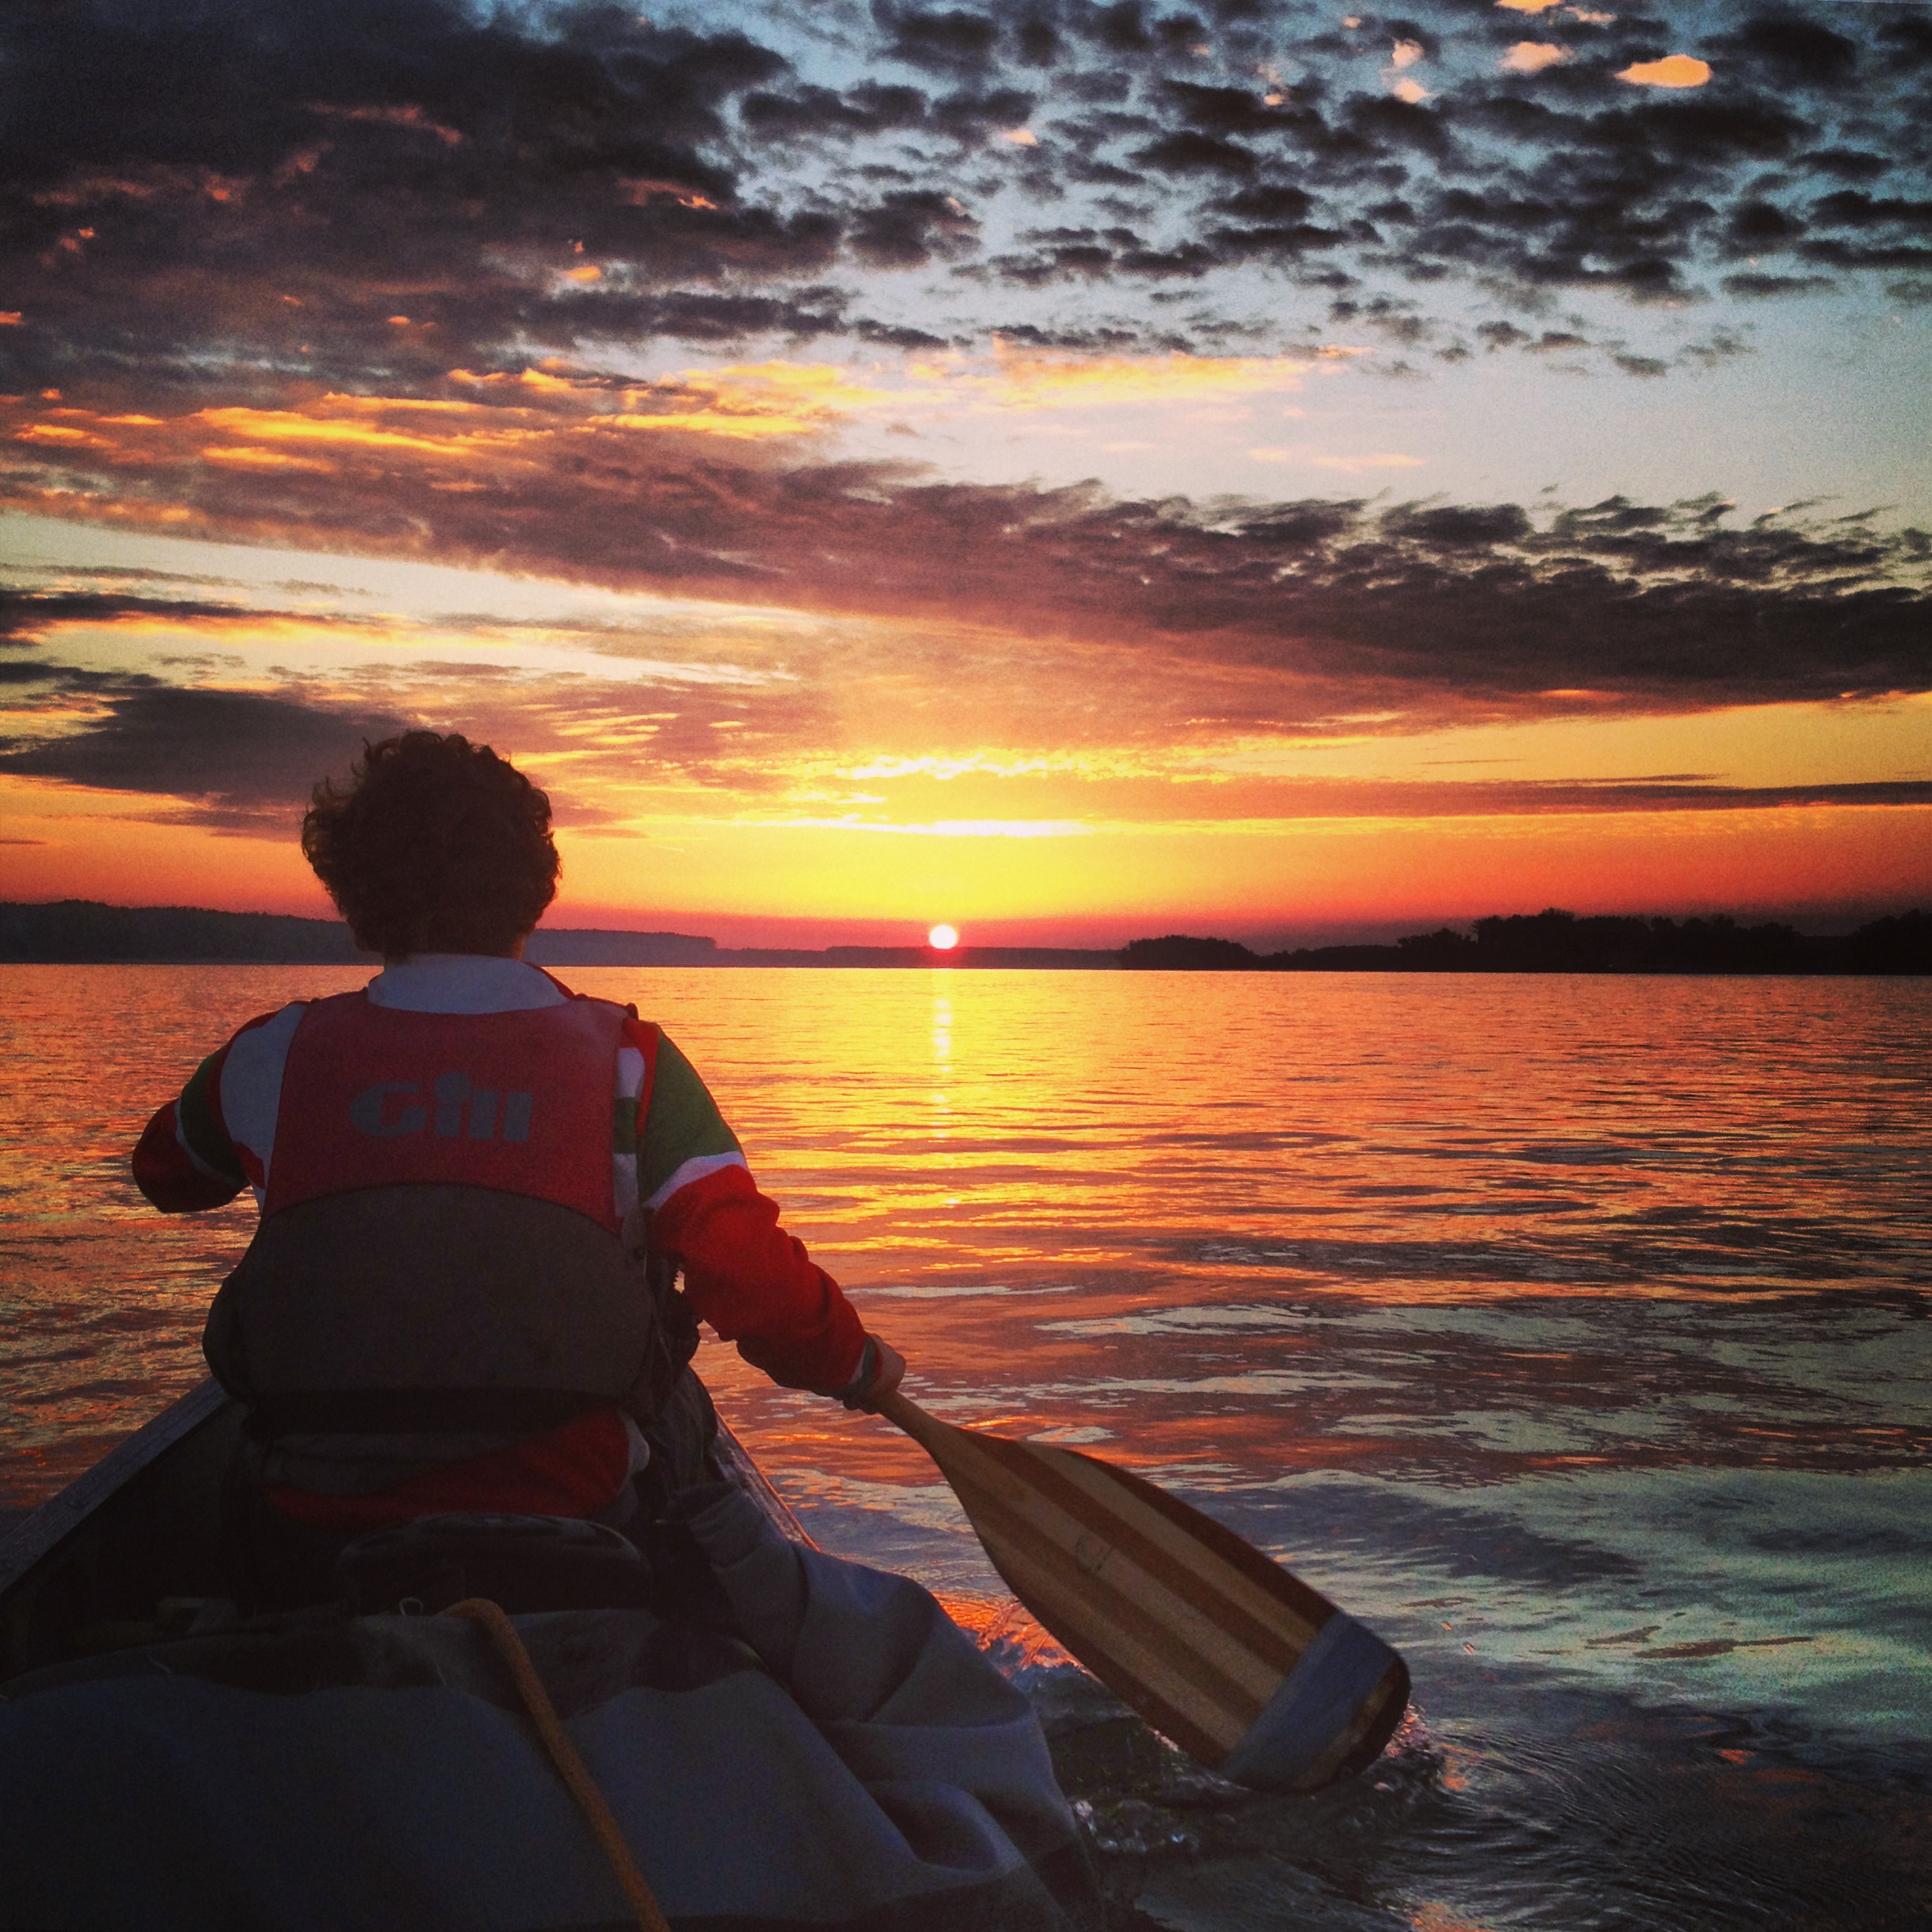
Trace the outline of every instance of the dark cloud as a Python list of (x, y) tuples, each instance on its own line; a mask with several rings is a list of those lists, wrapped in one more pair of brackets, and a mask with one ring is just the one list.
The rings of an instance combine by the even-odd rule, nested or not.
[[(279, 673), (278, 689), (240, 693), (197, 685), (209, 661), (180, 656), (152, 661), (169, 676), (82, 667), (46, 655), (0, 657), (0, 771), (191, 801), (193, 822), (241, 832), (285, 824), (320, 775), (342, 773), (364, 743), (416, 724), (455, 728), (528, 752), (564, 752), (631, 781), (644, 763), (658, 779), (755, 793), (781, 784), (776, 759), (826, 741), (833, 727), (824, 695), (789, 676), (764, 680), (740, 673), (721, 680), (628, 669), (608, 680), (493, 662), (459, 662), (381, 649), (331, 673), (325, 702), (302, 680)], [(268, 607), (94, 593), (0, 592), (0, 645), (58, 650), (62, 628), (133, 622), (271, 627), (290, 615)], [(662, 657), (662, 637), (630, 635), (621, 625), (503, 620), (489, 612), (443, 612), (429, 623), (432, 636), (454, 627), (500, 635), (531, 630), (620, 661)], [(337, 613), (301, 620), (341, 646), (363, 642), (364, 621)], [(563, 822), (578, 826), (605, 815), (581, 804)], [(77, 710), (92, 713), (85, 724), (61, 736)], [(388, 619), (381, 631), (391, 644), (401, 620)], [(462, 693), (460, 714), (447, 711), (451, 691)]]
[[(296, 686), (262, 695), (187, 686), (140, 674), (98, 672), (45, 661), (17, 680), (0, 665), (0, 773), (178, 802), (181, 822), (254, 835), (286, 835), (322, 776), (343, 777), (365, 743), (410, 726), (457, 729), (522, 759), (565, 758), (576, 782), (553, 793), (558, 823), (575, 830), (623, 818), (583, 796), (596, 780), (759, 797), (795, 786), (799, 759), (822, 755), (841, 743), (840, 703), (856, 673), (851, 650), (831, 664), (808, 657), (805, 672), (762, 685), (722, 685), (511, 670), (500, 664), (418, 660), (406, 668), (373, 665), (342, 674), (326, 705)], [(862, 651), (859, 674), (903, 682), (905, 665), (884, 666)], [(73, 725), (77, 708), (92, 711), (87, 723)]]
[(97, 686), (98, 717), (82, 728), (55, 737), (0, 741), (0, 770), (88, 787), (197, 800), (196, 821), (225, 829), (279, 830), (304, 807), (319, 776), (344, 773), (366, 743), (408, 728), (408, 721), (388, 714), (356, 714), (279, 697), (181, 687), (129, 676)]
[(926, 95), (915, 87), (867, 82), (844, 92), (819, 87), (804, 87), (785, 95), (760, 91), (747, 95), (739, 107), (741, 123), (756, 137), (776, 141), (879, 134), (922, 128), (927, 124), (930, 104)]
[(1845, 181), (1860, 182), (1872, 180), (1886, 173), (1891, 164), (1882, 155), (1845, 148), (1834, 148), (1814, 152), (1799, 156), (1795, 165), (1807, 171)]
[(1818, 19), (1792, 13), (1767, 13), (1750, 19), (1738, 32), (1720, 39), (1715, 44), (1720, 53), (1735, 55), (1761, 67), (1773, 81), (1792, 87), (1835, 90), (1856, 83), (1860, 51), (1857, 43), (1832, 30)]
[(1932, 781), (1899, 781), (1771, 787), (1739, 786), (1694, 777), (1614, 778), (1598, 781), (1509, 781), (1470, 777), (1456, 779), (1234, 781), (1219, 799), (1224, 815), (1275, 818), (1423, 818), (1611, 813), (1737, 812), (1809, 807), (1932, 807)]
[(964, 145), (977, 145), (994, 133), (1021, 127), (1032, 110), (1035, 96), (1024, 91), (1009, 88), (965, 90), (938, 99), (933, 103), (931, 118), (934, 129)]
[(763, 294), (717, 291), (676, 291), (659, 294), (605, 292), (565, 298), (552, 305), (552, 315), (573, 339), (582, 340), (662, 337), (703, 343), (734, 343), (751, 336), (776, 335), (800, 343), (846, 332), (864, 333), (874, 326), (848, 313), (849, 294), (837, 287), (821, 284)]
[(1827, 293), (1838, 286), (1829, 278), (1820, 275), (1769, 275), (1757, 271), (1732, 275), (1724, 278), (1723, 286), (1732, 295), (1750, 300), (1771, 299), (1801, 294)]
[(936, 189), (900, 191), (886, 195), (878, 204), (862, 212), (852, 225), (851, 246), (861, 260), (876, 268), (900, 268), (923, 266), (937, 256), (955, 256), (970, 248), (977, 234), (977, 224), (957, 198)]
[(889, 57), (938, 73), (979, 70), (989, 65), (1001, 35), (997, 23), (984, 13), (964, 10), (921, 10), (895, 7), (875, 0), (873, 16), (886, 38), (882, 51)]
[[(84, 591), (32, 591), (0, 589), (0, 647), (17, 647), (40, 639), (51, 628), (78, 623), (110, 624), (135, 618), (165, 618), (171, 621), (265, 621), (279, 615), (238, 603), (144, 597), (128, 593)], [(92, 575), (144, 578), (163, 577), (165, 574), (142, 571), (103, 571)]]
[(1910, 70), (1932, 67), (1932, 19), (1928, 19), (1923, 7), (1889, 8), (1878, 25), (1878, 38), (1886, 59)]
[[(0, 252), (25, 315), (3, 346), (28, 380), (58, 381), (101, 363), (193, 379), (196, 355), (220, 344), (226, 360), (410, 378), (500, 348), (583, 290), (576, 271), (620, 262), (614, 290), (790, 280), (826, 268), (837, 256), (841, 223), (823, 210), (782, 210), (741, 191), (725, 110), (737, 97), (784, 74), (785, 62), (740, 35), (655, 28), (616, 7), (581, 4), (535, 14), (477, 14), (451, 0), (216, 0), (185, 12), (108, 0), (32, 4), (0, 15), (0, 61), (10, 102), (0, 133)], [(565, 328), (591, 321), (586, 305), (568, 305)], [(649, 334), (652, 316), (638, 310), (629, 326)]]
[(1546, 807), (1563, 796), (1574, 804), (1615, 810), (1756, 810), (1813, 806), (1932, 806), (1932, 781), (1875, 781), (1807, 785), (1746, 787), (1704, 782), (1680, 783), (1619, 780), (1592, 784), (1551, 783), (1539, 788)]
[(1252, 173), (1260, 163), (1255, 152), (1234, 141), (1189, 129), (1170, 133), (1134, 152), (1133, 159), (1164, 173), (1182, 175), (1207, 174), (1245, 177)]
[[(1140, 331), (1103, 326), (1067, 330), (1045, 329), (1030, 324), (1017, 324), (1002, 332), (1002, 341), (1031, 349), (1079, 353), (1121, 354), (1146, 346), (1146, 339)], [(1180, 348), (1180, 343), (1156, 343), (1154, 346)]]
[(1859, 228), (1896, 227), (1918, 232), (1932, 232), (1932, 199), (1874, 198), (1859, 190), (1845, 190), (1830, 195), (1814, 204), (1810, 212), (1814, 219), (1835, 226)]
[(1267, 105), (1264, 97), (1249, 88), (1204, 85), (1193, 82), (1169, 80), (1162, 86), (1157, 95), (1187, 127), (1215, 136), (1265, 135), (1290, 130), (1296, 125), (1293, 115)]

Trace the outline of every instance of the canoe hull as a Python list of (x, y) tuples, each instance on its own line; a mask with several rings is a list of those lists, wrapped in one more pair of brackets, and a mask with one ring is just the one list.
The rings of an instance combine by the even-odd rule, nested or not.
[[(243, 1429), (242, 1409), (212, 1379), (182, 1396), (80, 1477), (0, 1537), (0, 1682), (79, 1656), (163, 1640), (185, 1632), (200, 1606), (224, 1599), (228, 1589), (221, 1541), (221, 1492)], [(716, 1453), (728, 1477), (788, 1540), (809, 1546), (811, 1538), (721, 1419)]]
[[(188, 1606), (156, 1601), (156, 1590), (201, 1598), (219, 1590), (219, 1501), (240, 1418), (215, 1393), (195, 1392), (11, 1533), (0, 1548), (7, 1676), (0, 1709), (0, 1926), (137, 1924), (161, 1932), (240, 1923), (273, 1932), (397, 1922), (477, 1932), (626, 1923), (616, 1883), (485, 1635), (465, 1617), (314, 1609), (243, 1621), (208, 1603), (206, 1622), (160, 1629)], [(1092, 1869), (1032, 1705), (923, 1588), (812, 1548), (726, 1431), (718, 1448), (732, 1481), (712, 1490), (685, 1524), (720, 1596), (715, 1621), (642, 1607), (533, 1611), (515, 1619), (519, 1636), (636, 1863), (672, 1920), (796, 1932), (1078, 1932), (1099, 1916)]]

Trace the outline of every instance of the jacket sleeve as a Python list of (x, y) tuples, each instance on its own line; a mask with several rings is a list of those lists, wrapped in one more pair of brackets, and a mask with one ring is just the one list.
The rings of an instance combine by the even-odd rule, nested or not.
[(736, 1342), (744, 1359), (783, 1385), (831, 1393), (853, 1380), (867, 1339), (857, 1315), (833, 1278), (810, 1260), (803, 1245), (780, 1226), (778, 1207), (758, 1190), (745, 1167), (728, 1166), (701, 1177), (678, 1190), (657, 1213), (652, 1233), (661, 1251), (677, 1256), (694, 1312), (724, 1339)]
[(180, 1096), (155, 1110), (131, 1156), (133, 1179), (144, 1196), (163, 1213), (199, 1211), (220, 1206), (234, 1199), (247, 1183), (242, 1162), (221, 1115), (220, 1078), (229, 1050), (227, 1045), (201, 1063)]
[(653, 1245), (680, 1265), (693, 1312), (756, 1367), (782, 1385), (830, 1393), (844, 1387), (857, 1373), (867, 1336), (857, 1315), (832, 1277), (811, 1261), (803, 1244), (780, 1226), (778, 1208), (757, 1188), (736, 1140), (694, 1069), (672, 1043), (659, 1035), (646, 1119), (639, 1125), (640, 1189), (651, 1211)]

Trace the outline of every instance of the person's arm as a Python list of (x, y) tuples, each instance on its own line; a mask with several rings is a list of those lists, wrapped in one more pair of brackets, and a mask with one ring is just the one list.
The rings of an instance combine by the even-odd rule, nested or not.
[(164, 1214), (200, 1211), (227, 1204), (247, 1185), (242, 1160), (227, 1132), (221, 1110), (221, 1075), (230, 1049), (227, 1045), (201, 1063), (180, 1096), (156, 1110), (132, 1153), (133, 1178), (145, 1197)]
[(199, 1067), (178, 1099), (156, 1110), (133, 1152), (133, 1175), (144, 1196), (163, 1213), (190, 1212), (226, 1205), (246, 1186), (262, 1187), (278, 1103), (283, 1065), (290, 1039), (305, 1009), (304, 1002), (252, 1018)]
[(680, 1265), (694, 1312), (754, 1365), (781, 1385), (844, 1395), (869, 1365), (873, 1372), (863, 1393), (875, 1393), (897, 1355), (880, 1343), (867, 1356), (869, 1337), (837, 1283), (780, 1225), (778, 1208), (756, 1188), (739, 1145), (690, 1061), (661, 1035), (650, 1101), (638, 1137), (640, 1194), (651, 1212), (653, 1245)]

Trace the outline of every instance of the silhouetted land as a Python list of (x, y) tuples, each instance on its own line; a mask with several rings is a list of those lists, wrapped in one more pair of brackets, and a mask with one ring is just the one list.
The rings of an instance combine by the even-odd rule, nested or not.
[[(728, 966), (999, 968), (1016, 969), (1783, 974), (1920, 974), (1932, 972), (1932, 916), (1917, 911), (1874, 921), (1848, 936), (1810, 937), (1784, 924), (1743, 925), (1727, 917), (1686, 919), (1586, 917), (1552, 909), (1537, 915), (1481, 919), (1469, 934), (1448, 929), (1407, 936), (1391, 945), (1341, 945), (1260, 954), (1234, 941), (1175, 934), (1134, 941), (1118, 951), (1059, 948), (964, 946), (944, 955), (921, 946), (837, 946), (824, 949), (726, 949), (707, 937), (661, 931), (539, 928), (526, 956), (543, 966)], [(0, 962), (73, 964), (226, 964), (373, 965), (339, 921), (188, 908), (128, 908), (83, 900), (41, 904), (0, 902)]]
[(0, 903), (0, 958), (11, 963), (95, 963), (354, 964), (369, 958), (355, 949), (346, 925), (337, 922), (258, 913), (238, 913), (182, 907), (122, 907), (89, 900), (70, 900), (47, 904)]
[(1745, 926), (1726, 916), (1690, 919), (1583, 916), (1553, 908), (1533, 915), (1493, 916), (1477, 920), (1470, 934), (1448, 929), (1402, 937), (1392, 945), (1341, 945), (1260, 954), (1234, 941), (1176, 935), (1131, 942), (1119, 954), (1123, 968), (1146, 970), (1755, 974), (1923, 974), (1932, 972), (1932, 916), (1917, 910), (1875, 920), (1844, 936), (1813, 936), (1780, 923)]
[[(372, 957), (356, 950), (346, 926), (339, 921), (182, 907), (136, 908), (73, 899), (50, 904), (0, 903), (0, 962), (66, 964), (237, 964), (374, 965)], [(922, 947), (837, 946), (824, 949), (722, 948), (711, 938), (663, 931), (539, 928), (529, 942), (526, 957), (546, 967), (654, 966), (927, 967), (938, 963), (970, 968), (1111, 969), (1119, 963), (1113, 950), (1013, 947), (961, 947), (946, 955)]]

